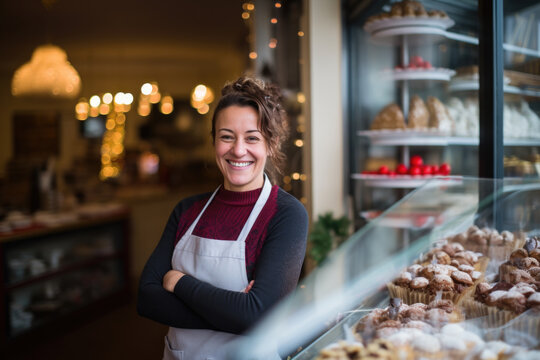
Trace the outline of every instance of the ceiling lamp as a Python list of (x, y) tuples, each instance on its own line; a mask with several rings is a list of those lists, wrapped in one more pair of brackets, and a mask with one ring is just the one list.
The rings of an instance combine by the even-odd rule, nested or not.
[(66, 52), (57, 46), (49, 44), (37, 47), (34, 51), (30, 62), (24, 64), (15, 71), (12, 82), (12, 94), (15, 96), (48, 96), (58, 98), (73, 98), (77, 96), (80, 90), (81, 82), (79, 75), (75, 69), (68, 61)]

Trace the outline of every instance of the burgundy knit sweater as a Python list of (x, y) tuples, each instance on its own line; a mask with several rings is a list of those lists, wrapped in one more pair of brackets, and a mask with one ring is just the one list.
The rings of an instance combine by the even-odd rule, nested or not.
[[(229, 191), (221, 187), (213, 200), (206, 209), (194, 230), (193, 234), (204, 238), (233, 241), (237, 239), (255, 204), (263, 188), (245, 192), (237, 192)], [(248, 280), (252, 279), (253, 268), (263, 246), (267, 226), (277, 209), (277, 201), (278, 186), (273, 186), (269, 198), (253, 226), (246, 240), (245, 255)], [(177, 243), (197, 217), (209, 199), (210, 195), (194, 203), (179, 221), (175, 244)]]
[[(254, 280), (254, 285), (248, 293), (225, 290), (199, 280), (189, 275), (183, 276), (178, 282), (173, 293), (167, 292), (162, 285), (163, 277), (171, 268), (172, 255), (177, 242), (197, 217), (212, 193), (193, 196), (179, 202), (173, 210), (159, 242), (147, 262), (141, 275), (137, 307), (139, 314), (172, 327), (194, 329), (208, 329), (234, 333), (242, 333), (254, 324), (263, 314), (280, 300), (296, 288), (305, 254), (307, 238), (308, 222), (307, 213), (303, 205), (294, 197), (275, 185), (268, 199), (252, 228), (246, 240), (246, 267), (249, 280)], [(246, 192), (232, 192), (221, 189), (203, 214), (193, 233), (203, 237), (224, 240), (236, 240), (262, 189)]]

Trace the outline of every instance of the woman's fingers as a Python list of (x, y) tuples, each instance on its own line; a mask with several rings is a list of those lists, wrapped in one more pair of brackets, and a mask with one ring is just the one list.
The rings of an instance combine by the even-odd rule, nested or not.
[(246, 288), (245, 287), (244, 293), (248, 293), (250, 291), (253, 286), (254, 282), (254, 280), (251, 280)]

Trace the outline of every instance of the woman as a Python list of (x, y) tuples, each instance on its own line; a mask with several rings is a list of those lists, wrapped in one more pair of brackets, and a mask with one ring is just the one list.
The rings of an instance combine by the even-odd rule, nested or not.
[(164, 359), (220, 359), (224, 357), (222, 347), (251, 326), (272, 306), (296, 287), (304, 257), (307, 238), (308, 217), (305, 209), (299, 201), (276, 185), (272, 186), (265, 170), (271, 174), (280, 168), (285, 159), (280, 147), (287, 134), (287, 125), (284, 112), (279, 102), (279, 93), (276, 87), (248, 77), (243, 77), (224, 87), (212, 120), (212, 134), (217, 165), (223, 176), (223, 185), (213, 192), (190, 197), (180, 202), (173, 210), (159, 243), (147, 262), (141, 277), (138, 301), (138, 314), (170, 326), (165, 342)]

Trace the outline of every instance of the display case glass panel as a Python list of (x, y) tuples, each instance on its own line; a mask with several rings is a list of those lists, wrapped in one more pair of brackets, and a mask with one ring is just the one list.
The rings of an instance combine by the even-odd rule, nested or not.
[[(527, 237), (540, 234), (540, 182), (536, 180), (518, 179), (494, 180), (449, 177), (442, 179), (434, 179), (410, 193), (376, 219), (355, 233), (318, 267), (303, 280), (294, 293), (283, 301), (241, 340), (233, 345), (229, 352), (229, 359), (258, 359), (277, 358), (314, 359), (322, 348), (342, 340), (355, 341), (354, 324), (375, 307), (387, 307), (389, 300), (387, 286), (404, 269), (411, 265), (440, 241), (465, 232), (473, 225), (483, 229), (497, 229), (500, 234), (504, 230), (512, 233), (516, 243)], [(491, 261), (485, 263), (484, 274), (493, 273), (504, 261), (507, 254), (501, 255), (493, 242), (482, 248)], [(405, 218), (419, 226), (405, 231), (399, 226)], [(431, 226), (420, 226), (429, 222)], [(419, 214), (424, 217), (418, 221)]]
[(540, 40), (540, 4), (536, 1), (526, 1), (518, 2), (505, 0), (504, 4), (503, 21), (503, 32), (504, 96), (503, 130), (504, 136), (504, 177), (533, 177), (538, 178), (540, 174)]

